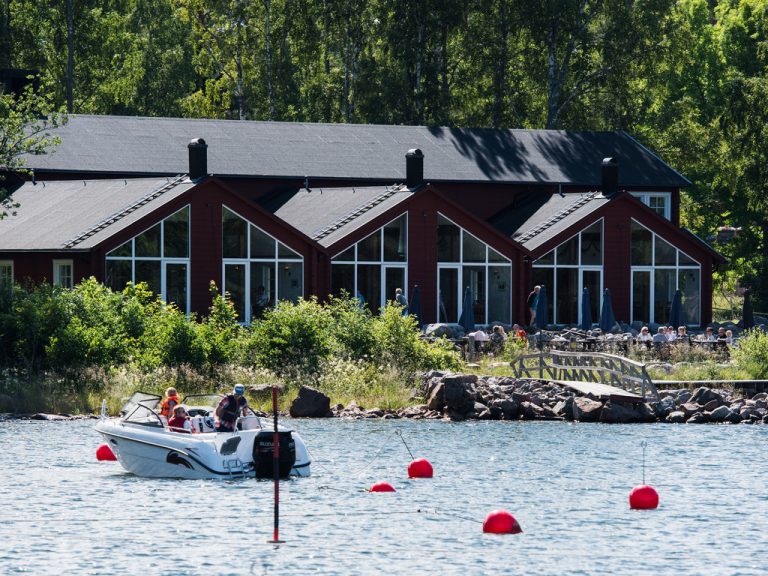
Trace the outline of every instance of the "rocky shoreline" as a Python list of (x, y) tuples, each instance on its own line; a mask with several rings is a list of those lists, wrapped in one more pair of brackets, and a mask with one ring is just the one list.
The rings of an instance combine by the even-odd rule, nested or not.
[[(331, 417), (349, 419), (447, 419), (453, 421), (478, 420), (554, 420), (609, 423), (688, 423), (755, 424), (768, 422), (768, 393), (762, 392), (750, 398), (738, 397), (729, 390), (708, 388), (659, 390), (660, 402), (625, 402), (585, 395), (554, 382), (516, 379), (511, 377), (492, 377), (431, 371), (422, 375), (415, 396), (426, 399), (425, 403), (395, 410), (373, 408), (367, 409), (354, 403), (331, 406), (329, 397), (319, 391), (303, 385), (288, 411), (291, 417)], [(94, 415), (0, 413), (0, 421), (25, 420), (65, 421), (98, 418)]]
[(659, 390), (660, 401), (648, 403), (623, 402), (580, 394), (559, 384), (545, 381), (518, 380), (511, 377), (484, 377), (468, 374), (456, 374), (433, 371), (422, 376), (419, 392), (427, 403), (396, 410), (366, 409), (355, 404), (330, 406), (329, 399), (318, 391), (303, 387), (291, 409), (291, 415), (296, 417), (311, 416), (329, 416), (353, 419), (380, 418), (449, 419), (454, 421), (475, 420), (557, 420), (610, 423), (712, 423), (745, 424), (768, 423), (768, 393), (760, 393), (751, 398), (735, 397), (731, 391), (701, 387), (694, 390), (685, 389)]

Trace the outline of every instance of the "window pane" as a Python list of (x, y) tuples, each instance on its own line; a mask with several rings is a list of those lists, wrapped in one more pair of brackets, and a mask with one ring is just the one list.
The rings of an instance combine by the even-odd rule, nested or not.
[(650, 231), (633, 221), (631, 227), (631, 265), (639, 265), (648, 266), (652, 265), (652, 235)]
[(377, 262), (381, 260), (381, 235), (379, 230), (358, 243), (358, 261), (375, 261)]
[(128, 283), (132, 281), (132, 268), (131, 261), (127, 260), (108, 260), (106, 262), (106, 280), (105, 284), (114, 291), (122, 291)]
[(654, 272), (654, 314), (653, 321), (657, 323), (668, 323), (670, 314), (671, 303), (676, 287), (676, 274), (675, 270), (663, 269), (656, 269)]
[(460, 253), (459, 248), (460, 231), (459, 227), (451, 223), (446, 219), (439, 215), (438, 220), (438, 262), (458, 262)]
[(225, 264), (224, 292), (228, 294), (228, 298), (233, 305), (239, 322), (245, 321), (245, 264)]
[(135, 284), (145, 282), (153, 293), (159, 295), (161, 292), (161, 265), (160, 261), (142, 261), (140, 260), (135, 262)]
[(692, 265), (697, 266), (699, 263), (692, 259), (684, 253), (680, 251), (678, 252), (679, 256), (679, 265), (683, 266), (684, 265)]
[(296, 302), (299, 298), (303, 296), (303, 264), (300, 262), (278, 262), (278, 299)]
[(684, 315), (684, 321), (688, 324), (700, 324), (700, 269), (681, 269), (679, 272), (679, 288), (682, 293), (682, 300)]
[(666, 265), (676, 265), (676, 249), (656, 234), (655, 239), (655, 266)]
[(666, 216), (666, 196), (649, 196), (649, 207), (662, 216)]
[(602, 299), (601, 272), (599, 271), (584, 270), (582, 274), (583, 287), (588, 288), (590, 296), (590, 308), (591, 318), (593, 322), (598, 322), (599, 320), (601, 297)]
[(578, 321), (578, 314), (580, 295), (578, 291), (578, 278), (579, 270), (575, 268), (558, 268), (556, 276), (556, 308), (554, 321), (559, 324), (576, 324)]
[(354, 245), (331, 259), (334, 261), (347, 261), (352, 262), (355, 260), (354, 249)]
[(260, 318), (266, 308), (273, 306), (275, 302), (275, 264), (271, 262), (269, 263), (253, 262), (250, 266), (251, 313), (253, 318)]
[(486, 272), (485, 267), (473, 266), (463, 266), (462, 308), (463, 306), (463, 298), (468, 285), (472, 291), (472, 302), (474, 319), (476, 324), (486, 324), (486, 312), (485, 308), (486, 304)]
[(278, 242), (278, 258), (283, 259), (283, 258), (290, 259), (301, 259), (300, 253), (299, 254), (280, 242)]
[(465, 232), (463, 233), (463, 262), (486, 262), (485, 244), (481, 242), (470, 234)]
[(459, 313), (458, 291), (459, 287), (458, 270), (454, 268), (440, 268), (438, 272), (439, 288), (439, 313), (438, 317), (440, 322), (447, 323), (454, 323), (458, 321)]
[(633, 292), (632, 299), (633, 321), (639, 321), (646, 323), (650, 321), (650, 272), (644, 271), (633, 271)]
[(255, 226), (251, 225), (250, 228), (250, 258), (264, 258), (275, 259), (275, 240), (271, 237)]
[(333, 295), (341, 296), (343, 292), (346, 292), (347, 296), (351, 297), (355, 296), (354, 283), (354, 270), (355, 268), (353, 264), (333, 264), (332, 268), (331, 291)]
[(554, 265), (554, 250), (552, 250), (534, 262), (535, 265)]
[(602, 265), (602, 227), (601, 222), (598, 222), (581, 232), (581, 265)]
[(557, 265), (578, 265), (578, 235), (557, 247), (556, 251), (557, 255)]
[[(536, 285), (541, 285), (546, 286), (547, 296), (547, 310), (548, 320), (553, 323), (554, 319), (553, 308), (554, 296), (553, 292), (554, 284), (554, 268), (533, 268), (532, 275), (532, 284), (531, 288)], [(529, 318), (525, 318), (524, 321), (526, 324)], [(527, 294), (527, 290), (523, 292)]]
[(390, 266), (385, 268), (385, 276), (384, 297), (385, 301), (396, 301), (396, 289), (400, 287), (403, 291), (403, 294), (407, 296), (407, 286), (405, 285), (406, 267), (401, 267)]
[(384, 260), (391, 262), (403, 262), (407, 260), (407, 223), (406, 216), (404, 215), (395, 221), (388, 224), (383, 228), (384, 238)]
[(488, 261), (495, 263), (508, 263), (511, 261), (496, 251), (489, 247), (488, 248)]
[(247, 258), (247, 222), (226, 208), (222, 208), (223, 224), (222, 222), (223, 238), (223, 258)]
[(175, 303), (182, 312), (187, 313), (187, 264), (182, 264), (170, 263), (166, 265), (166, 302), (171, 303)]
[(160, 257), (160, 240), (161, 232), (159, 223), (140, 235), (135, 238), (135, 249), (137, 257)]
[(511, 325), (511, 267), (507, 266), (489, 266), (488, 297), (488, 319), (489, 323), (496, 321)]
[(163, 255), (167, 258), (186, 258), (189, 254), (189, 208), (185, 207), (165, 220), (163, 224), (164, 228), (163, 233), (164, 251)]
[(132, 257), (132, 241), (130, 240), (116, 248), (107, 254), (108, 257)]
[(358, 291), (373, 314), (378, 313), (381, 301), (381, 269), (380, 265), (358, 265), (357, 280)]

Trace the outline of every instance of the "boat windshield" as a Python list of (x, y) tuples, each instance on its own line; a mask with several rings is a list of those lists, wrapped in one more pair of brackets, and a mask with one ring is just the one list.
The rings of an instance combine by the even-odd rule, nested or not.
[(152, 411), (156, 410), (161, 401), (161, 396), (154, 394), (145, 393), (140, 391), (134, 393), (121, 408), (120, 413), (123, 417), (133, 412), (139, 406), (139, 402), (144, 407)]

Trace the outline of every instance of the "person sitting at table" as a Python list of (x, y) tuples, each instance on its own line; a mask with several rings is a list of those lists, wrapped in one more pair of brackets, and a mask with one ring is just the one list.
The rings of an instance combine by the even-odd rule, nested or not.
[(727, 337), (726, 332), (724, 327), (719, 327), (717, 337), (716, 336), (717, 341), (725, 341)]
[(731, 345), (733, 344), (733, 333), (731, 329), (727, 330), (725, 334), (726, 334), (725, 340), (726, 344)]
[(685, 325), (683, 325), (678, 327), (677, 332), (677, 338), (678, 340), (682, 340), (684, 339), (688, 341), (689, 337), (687, 333), (687, 329)]
[(635, 341), (639, 344), (642, 343), (649, 347), (651, 342), (653, 341), (653, 337), (650, 335), (649, 330), (647, 326), (643, 326), (640, 331)]
[(473, 333), (469, 333), (468, 336), (474, 336), (475, 348), (479, 352), (485, 345), (485, 344), (489, 339), (488, 335), (486, 334), (484, 330), (480, 329)]
[(665, 326), (660, 326), (658, 329), (656, 334), (652, 337), (652, 341), (657, 344), (667, 343), (667, 331)]
[(490, 351), (495, 354), (501, 352), (504, 348), (507, 338), (506, 332), (505, 332), (503, 327), (499, 325), (495, 325), (489, 339), (489, 343)]
[(705, 341), (710, 342), (716, 342), (717, 338), (714, 333), (713, 327), (709, 326), (706, 328), (705, 335)]
[(677, 333), (674, 328), (673, 326), (669, 326), (666, 331), (666, 335), (667, 339), (669, 342), (673, 342), (677, 340)]

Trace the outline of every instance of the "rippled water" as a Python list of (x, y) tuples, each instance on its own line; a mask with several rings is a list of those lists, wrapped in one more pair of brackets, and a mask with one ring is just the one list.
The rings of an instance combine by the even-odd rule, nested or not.
[[(272, 483), (254, 481), (190, 481), (141, 479), (123, 472), (117, 463), (97, 463), (94, 451), (101, 441), (89, 422), (0, 422), (0, 573), (63, 574), (412, 574), (419, 572), (446, 574), (765, 574), (764, 546), (768, 543), (768, 465), (765, 454), (768, 426), (607, 425), (517, 422), (450, 423), (446, 422), (293, 420), (313, 453), (313, 477), (281, 483), (281, 547), (272, 546)], [(648, 442), (646, 479), (660, 494), (658, 511), (629, 511), (627, 494), (642, 481), (641, 441)], [(514, 536), (483, 535), (480, 522), (488, 512), (501, 507), (515, 514), (525, 533)], [(416, 457), (427, 457), (435, 468), (435, 479), (408, 481), (406, 471), (410, 456), (395, 431), (400, 431)], [(382, 479), (396, 486), (396, 494), (371, 494), (363, 490)]]

